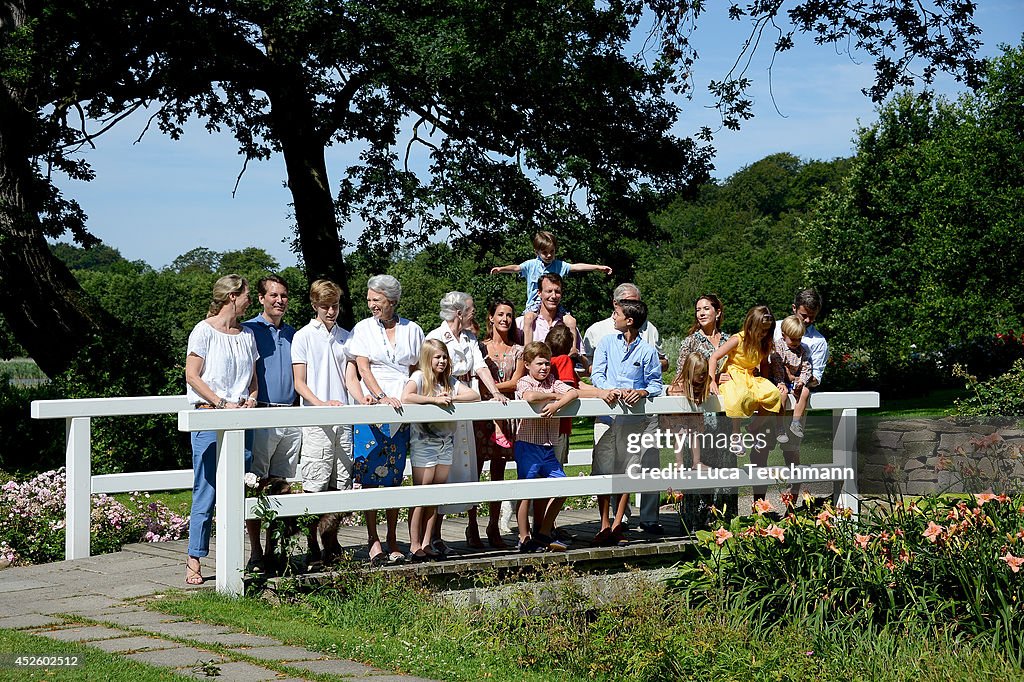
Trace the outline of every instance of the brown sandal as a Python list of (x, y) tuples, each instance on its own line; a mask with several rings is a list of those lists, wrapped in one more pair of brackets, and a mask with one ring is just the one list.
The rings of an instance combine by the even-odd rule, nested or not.
[[(186, 575), (185, 582), (189, 585), (201, 585), (205, 582), (205, 578), (202, 576), (200, 559), (190, 556), (186, 559)], [(195, 562), (193, 567), (193, 562)]]

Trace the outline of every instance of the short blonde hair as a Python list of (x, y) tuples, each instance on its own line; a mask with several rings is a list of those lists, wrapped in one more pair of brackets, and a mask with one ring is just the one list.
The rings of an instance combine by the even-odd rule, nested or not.
[(800, 341), (806, 332), (806, 325), (802, 319), (796, 315), (790, 315), (783, 319), (780, 326), (783, 334), (791, 339), (795, 341)]
[(322, 303), (336, 302), (340, 302), (341, 294), (341, 288), (331, 280), (325, 279), (319, 279), (314, 281), (310, 288), (309, 297), (311, 304), (315, 307), (319, 307)]
[(246, 278), (236, 274), (229, 274), (219, 278), (215, 283), (213, 289), (211, 302), (209, 308), (207, 317), (211, 317), (217, 315), (220, 311), (229, 301), (231, 295), (239, 295), (249, 287)]

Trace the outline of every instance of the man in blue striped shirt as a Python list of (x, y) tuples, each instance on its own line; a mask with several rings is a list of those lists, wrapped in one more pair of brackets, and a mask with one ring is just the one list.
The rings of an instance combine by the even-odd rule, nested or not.
[[(591, 376), (593, 385), (599, 389), (607, 391), (628, 406), (663, 393), (661, 366), (657, 349), (639, 337), (638, 330), (647, 320), (647, 306), (640, 300), (627, 299), (615, 302), (612, 320), (616, 333), (604, 336), (596, 348)], [(628, 465), (638, 462), (643, 467), (658, 467), (660, 463), (660, 450), (650, 447), (639, 454), (631, 454), (643, 433), (655, 433), (658, 425), (657, 415), (625, 415), (615, 417), (609, 429), (595, 445), (592, 470), (593, 475), (626, 473)], [(596, 545), (624, 544), (622, 520), (627, 505), (627, 495), (618, 496), (613, 524), (609, 519), (609, 498), (602, 496), (597, 500), (601, 519), (601, 529), (592, 543)], [(651, 533), (664, 532), (658, 522), (658, 504), (646, 505), (641, 502), (641, 528)], [(635, 446), (628, 447), (632, 440)]]

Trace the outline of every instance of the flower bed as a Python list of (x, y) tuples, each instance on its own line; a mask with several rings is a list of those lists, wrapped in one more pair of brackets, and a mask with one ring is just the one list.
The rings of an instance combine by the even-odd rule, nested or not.
[[(9, 481), (0, 486), (0, 565), (24, 565), (58, 561), (64, 558), (65, 540), (66, 478), (64, 468), (44, 472), (25, 482)], [(148, 493), (131, 493), (127, 505), (103, 493), (92, 497), (91, 525), (91, 554), (98, 554), (116, 551), (125, 544), (136, 542), (155, 542), (177, 540), (187, 535), (188, 518), (180, 516), (158, 501), (151, 500)]]
[(858, 519), (849, 511), (827, 503), (812, 511), (796, 510), (790, 497), (782, 516), (761, 500), (751, 516), (739, 517), (698, 534), (703, 556), (685, 567), (673, 584), (698, 604), (724, 600), (727, 606), (745, 609), (759, 622), (811, 619), (822, 624), (853, 621), (879, 626), (911, 620), (993, 638), (999, 644), (1020, 648), (1024, 612), (1024, 497), (981, 493), (967, 499), (933, 497), (880, 504)]

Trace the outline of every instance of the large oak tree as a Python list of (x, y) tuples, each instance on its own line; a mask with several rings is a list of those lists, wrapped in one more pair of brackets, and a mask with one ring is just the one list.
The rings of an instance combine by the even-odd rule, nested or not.
[[(19, 302), (0, 296), (0, 310), (20, 342), (49, 373), (63, 368), (93, 339), (118, 328), (83, 297), (69, 274), (45, 249), (45, 238), (69, 228), (82, 243), (90, 241), (77, 205), (63, 200), (48, 180), (51, 167), (85, 179), (90, 171), (72, 152), (143, 104), (155, 107), (154, 122), (167, 134), (179, 135), (187, 118), (198, 115), (212, 128), (230, 130), (247, 160), (282, 154), (293, 201), (297, 244), (309, 276), (347, 281), (340, 228), (353, 219), (365, 223), (362, 245), (420, 244), (442, 231), (486, 245), (543, 224), (571, 237), (604, 240), (615, 231), (646, 239), (657, 233), (646, 215), (661, 197), (673, 196), (707, 177), (710, 166), (709, 130), (684, 139), (670, 133), (681, 111), (667, 99), (667, 91), (688, 92), (696, 56), (688, 39), (703, 13), (703, 3), (575, 0), (483, 3), (472, 0), (353, 2), (322, 0), (227, 0), (172, 2), (141, 0), (4, 0), (0, 5), (2, 139), (0, 145), (0, 237), (3, 241), (0, 286), (19, 287)], [(810, 0), (791, 2), (757, 0), (728, 10), (751, 33), (750, 49), (767, 40), (776, 51), (790, 48), (797, 33), (809, 33), (817, 42), (851, 43), (876, 58), (875, 99), (908, 80), (912, 59), (922, 58), (926, 79), (939, 67), (974, 83), (978, 75), (971, 2), (940, 0), (922, 4), (887, 0)], [(734, 127), (751, 114), (746, 75), (741, 68), (709, 86), (719, 97), (724, 125)], [(359, 145), (359, 161), (330, 183), (324, 149), (335, 144)], [(640, 30), (651, 32), (641, 59), (629, 51)], [(61, 349), (48, 340), (59, 317)], [(426, 171), (416, 172), (410, 157), (426, 158)]]

